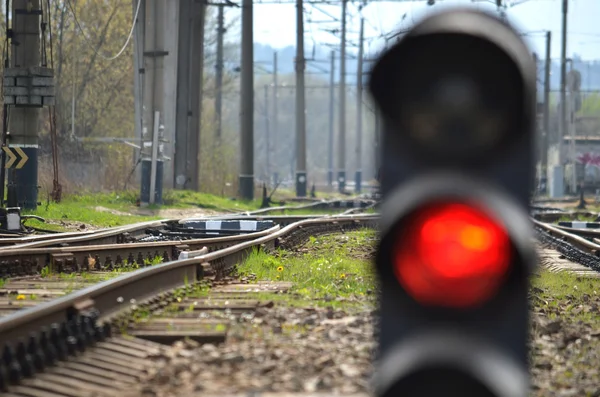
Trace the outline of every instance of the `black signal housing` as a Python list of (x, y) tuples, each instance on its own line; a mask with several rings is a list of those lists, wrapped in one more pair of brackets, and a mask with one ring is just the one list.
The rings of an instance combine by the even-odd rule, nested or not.
[[(381, 55), (371, 71), (369, 89), (384, 119), (382, 142), (382, 177), (381, 238), (376, 259), (376, 267), (381, 288), (380, 303), (379, 357), (374, 379), (376, 397), (441, 395), (456, 396), (524, 397), (528, 395), (527, 344), (529, 315), (527, 297), (530, 275), (537, 264), (528, 213), (529, 199), (534, 179), (535, 65), (528, 49), (514, 29), (494, 16), (470, 9), (453, 9), (430, 16), (419, 23), (398, 43)], [(428, 247), (441, 249), (449, 255), (459, 252), (456, 244), (477, 247), (472, 240), (479, 238), (483, 253), (491, 234), (475, 230), (479, 224), (466, 222), (470, 211), (461, 212), (453, 218), (441, 218), (464, 223), (467, 237), (458, 239), (449, 229), (422, 240), (411, 238), (408, 220), (430, 203), (459, 203), (483, 211), (492, 222), (488, 230), (496, 230), (493, 221), (505, 232), (509, 243), (498, 243), (506, 261), (492, 292), (463, 306), (446, 304), (439, 299), (427, 303), (415, 293), (414, 285), (431, 280), (432, 272), (417, 276), (398, 277), (394, 270), (395, 253), (418, 248), (430, 259)], [(438, 261), (437, 274), (455, 275)], [(448, 263), (459, 267), (466, 264), (457, 257)], [(409, 287), (406, 281), (411, 277), (417, 282)], [(494, 261), (482, 260), (487, 266)], [(482, 275), (491, 268), (483, 268)]]

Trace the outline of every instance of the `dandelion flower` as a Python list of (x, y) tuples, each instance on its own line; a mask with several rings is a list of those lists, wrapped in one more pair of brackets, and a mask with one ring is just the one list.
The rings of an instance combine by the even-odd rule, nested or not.
[(21, 294), (19, 294), (16, 299), (19, 300), (24, 300), (26, 299), (25, 295)]
[(343, 272), (340, 276), (341, 279), (345, 279), (346, 277), (346, 276)]
[(276, 279), (279, 279), (281, 277), (278, 275), (277, 274)]
[(277, 266), (277, 271), (280, 272), (281, 272), (285, 269), (281, 266), (279, 266), (278, 268)]

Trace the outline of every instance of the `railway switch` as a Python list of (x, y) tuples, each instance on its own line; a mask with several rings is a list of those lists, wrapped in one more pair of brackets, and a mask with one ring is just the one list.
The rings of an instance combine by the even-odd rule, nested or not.
[(494, 16), (473, 10), (453, 9), (431, 15), (417, 24), (397, 43), (382, 54), (371, 70), (369, 90), (384, 119), (381, 178), (381, 232), (376, 261), (381, 292), (379, 300), (381, 318), (378, 336), (379, 347), (374, 382), (376, 397), (431, 396), (526, 397), (529, 392), (528, 359), (528, 296), (529, 277), (536, 263), (528, 212), (529, 197), (534, 181), (535, 66), (526, 45), (512, 28)]

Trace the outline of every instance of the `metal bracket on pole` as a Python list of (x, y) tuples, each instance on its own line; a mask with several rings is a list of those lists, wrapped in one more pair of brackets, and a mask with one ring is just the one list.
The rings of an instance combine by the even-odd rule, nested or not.
[(154, 120), (153, 137), (152, 146), (151, 169), (150, 187), (149, 204), (155, 204), (155, 198), (157, 166), (158, 148), (159, 125), (160, 121), (160, 112), (155, 110), (154, 116)]

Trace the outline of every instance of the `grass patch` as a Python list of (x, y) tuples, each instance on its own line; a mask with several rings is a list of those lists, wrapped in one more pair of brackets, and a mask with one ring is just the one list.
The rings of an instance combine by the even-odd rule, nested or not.
[(554, 299), (573, 298), (581, 298), (585, 295), (598, 295), (600, 292), (600, 279), (588, 277), (581, 277), (569, 272), (553, 272), (543, 269), (533, 279), (533, 286), (542, 289), (545, 293), (549, 293)]
[(67, 196), (59, 203), (45, 202), (34, 211), (24, 211), (24, 214), (30, 214), (39, 216), (50, 222), (45, 223), (34, 220), (28, 220), (26, 224), (33, 227), (38, 227), (43, 229), (63, 231), (69, 223), (82, 223), (99, 227), (111, 227), (120, 226), (132, 223), (160, 219), (156, 216), (149, 216), (133, 215), (127, 212), (134, 206), (134, 203), (130, 203), (127, 198), (122, 197), (115, 193), (110, 194), (82, 195)]
[(183, 190), (171, 190), (166, 192), (163, 196), (164, 208), (201, 208), (227, 212), (232, 211), (234, 212), (256, 210), (260, 207), (262, 200), (260, 199), (249, 201), (240, 200), (203, 193)]
[(28, 226), (55, 231), (66, 231), (69, 223), (82, 223), (99, 227), (114, 227), (139, 222), (162, 219), (158, 212), (162, 209), (183, 209), (201, 208), (224, 212), (238, 212), (259, 209), (261, 200), (247, 202), (191, 191), (174, 190), (163, 192), (163, 206), (154, 205), (142, 208), (137, 206), (139, 191), (130, 191), (106, 193), (96, 193), (69, 195), (64, 197), (60, 203), (46, 201), (34, 211), (24, 211), (23, 214), (36, 215), (46, 219), (47, 223), (31, 219), (26, 222)]
[[(177, 209), (195, 209), (199, 208), (223, 213), (250, 211), (259, 209), (262, 201), (260, 198), (250, 201), (238, 200), (234, 198), (222, 197), (210, 194), (184, 190), (166, 190), (163, 194), (163, 206), (154, 205), (142, 208), (138, 207), (139, 191), (128, 191), (105, 193), (89, 193), (64, 196), (60, 203), (54, 203), (47, 200), (34, 211), (23, 211), (24, 215), (36, 215), (46, 219), (46, 223), (32, 219), (26, 220), (28, 226), (51, 231), (64, 231), (76, 229), (82, 224), (91, 225), (95, 227), (112, 227), (125, 225), (138, 222), (157, 220), (165, 217), (160, 215), (160, 210)], [(316, 214), (316, 215), (341, 213), (346, 209), (328, 209), (324, 210), (294, 210), (277, 213), (289, 215)], [(276, 202), (279, 197), (273, 197)], [(296, 205), (290, 202), (286, 205)]]
[(372, 295), (375, 288), (375, 275), (370, 256), (373, 250), (376, 239), (375, 231), (365, 230), (341, 235), (333, 235), (318, 237), (311, 237), (310, 241), (299, 251), (278, 251), (275, 256), (255, 250), (248, 257), (238, 268), (238, 273), (242, 276), (255, 275), (257, 280), (288, 281), (292, 282), (293, 286), (289, 294), (277, 295), (282, 300), (297, 300), (297, 304), (303, 304), (309, 301), (325, 303), (330, 306), (332, 302), (364, 302)]
[(575, 216), (561, 216), (558, 221), (561, 222), (581, 221), (584, 222), (593, 222), (595, 221), (597, 217), (595, 216), (585, 216), (582, 214), (578, 214)]
[(569, 272), (561, 272), (553, 273), (543, 268), (538, 274), (533, 277), (533, 292), (536, 299), (535, 305), (538, 307), (546, 307), (548, 318), (553, 319), (560, 318), (565, 319), (565, 315), (570, 321), (583, 321), (587, 323), (600, 323), (600, 319), (595, 310), (590, 310), (590, 305), (600, 305), (600, 279), (588, 277), (581, 277)]

